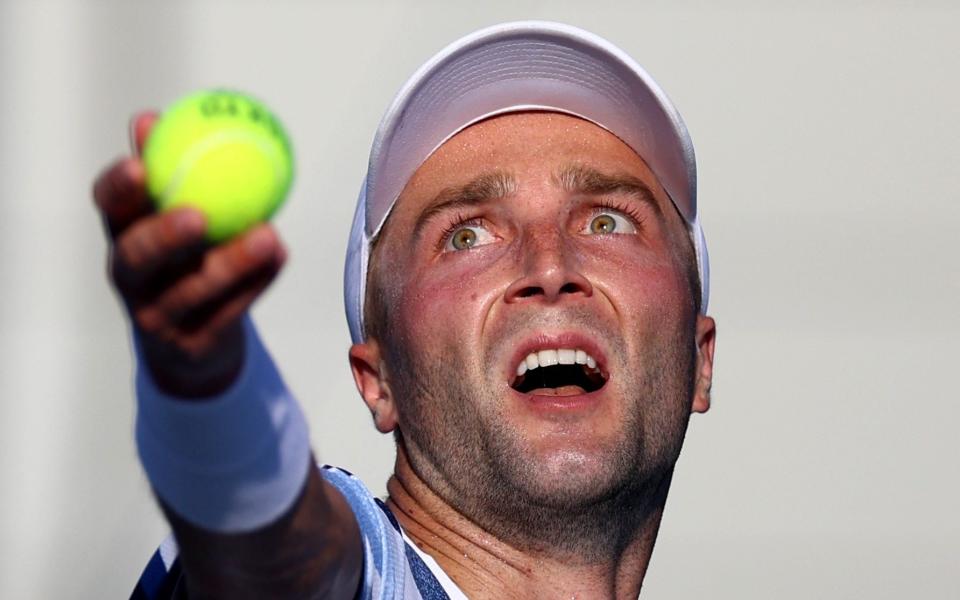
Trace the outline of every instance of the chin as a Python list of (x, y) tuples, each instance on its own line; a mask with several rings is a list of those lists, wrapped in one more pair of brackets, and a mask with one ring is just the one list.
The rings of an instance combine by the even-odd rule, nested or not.
[(621, 438), (617, 444), (600, 445), (594, 440), (589, 443), (569, 444), (559, 447), (554, 439), (546, 447), (532, 448), (501, 454), (498, 461), (503, 472), (511, 487), (527, 501), (543, 506), (570, 509), (603, 501), (642, 484), (644, 475), (636, 468), (640, 462), (641, 446), (640, 441)]

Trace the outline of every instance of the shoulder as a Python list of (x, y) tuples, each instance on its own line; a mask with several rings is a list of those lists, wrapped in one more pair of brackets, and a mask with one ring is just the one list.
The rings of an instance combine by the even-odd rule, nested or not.
[(414, 544), (405, 536), (399, 523), (387, 505), (378, 498), (374, 497), (360, 480), (344, 469), (326, 466), (322, 469), (325, 478), (344, 495), (356, 516), (362, 534), (365, 553), (364, 591), (371, 593), (363, 598), (374, 598), (414, 600), (447, 600), (466, 599), (464, 595), (431, 557), (418, 550)]
[(364, 554), (363, 598), (403, 599), (418, 600), (424, 597), (419, 592), (417, 579), (411, 569), (408, 544), (404, 541), (400, 525), (386, 505), (372, 494), (359, 478), (342, 468), (325, 466), (320, 468), (323, 477), (341, 493), (351, 507), (361, 532)]

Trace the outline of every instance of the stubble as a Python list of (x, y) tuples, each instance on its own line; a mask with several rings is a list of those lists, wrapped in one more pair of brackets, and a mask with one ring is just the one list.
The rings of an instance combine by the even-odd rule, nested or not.
[[(611, 359), (626, 406), (615, 441), (599, 450), (601, 456), (580, 469), (575, 461), (558, 473), (546, 468), (529, 453), (530, 441), (503, 416), (503, 389), (496, 387), (494, 375), (468, 360), (462, 348), (454, 346), (421, 353), (389, 351), (392, 388), (400, 409), (399, 443), (404, 444), (412, 466), (422, 480), (450, 506), (500, 539), (526, 551), (592, 563), (619, 553), (641, 532), (653, 512), (661, 510), (686, 429), (693, 387), (693, 331), (664, 332), (661, 328), (657, 336), (645, 342), (643, 357), (626, 357), (624, 343), (614, 340)], [(565, 313), (564, 323), (588, 325), (589, 314)], [(608, 340), (616, 332), (599, 332)], [(527, 321), (524, 330), (537, 329)]]

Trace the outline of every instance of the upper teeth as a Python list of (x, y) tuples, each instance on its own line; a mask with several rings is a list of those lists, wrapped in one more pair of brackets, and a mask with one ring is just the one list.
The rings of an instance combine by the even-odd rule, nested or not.
[(517, 366), (516, 371), (518, 376), (522, 375), (529, 370), (535, 369), (541, 366), (551, 366), (559, 364), (583, 364), (592, 369), (596, 369), (597, 365), (596, 360), (583, 350), (577, 349), (572, 349), (562, 348), (560, 349), (554, 349), (542, 350), (528, 354)]

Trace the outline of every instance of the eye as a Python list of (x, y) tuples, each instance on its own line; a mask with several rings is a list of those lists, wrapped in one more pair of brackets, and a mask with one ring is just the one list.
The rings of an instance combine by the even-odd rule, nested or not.
[(475, 223), (462, 223), (454, 226), (445, 236), (446, 242), (444, 246), (444, 251), (458, 251), (467, 250), (490, 243), (495, 239), (492, 233), (487, 230), (482, 224), (474, 222)]
[(593, 215), (583, 233), (592, 235), (601, 234), (625, 234), (636, 233), (637, 229), (632, 220), (622, 214), (618, 211), (610, 209), (603, 209)]

